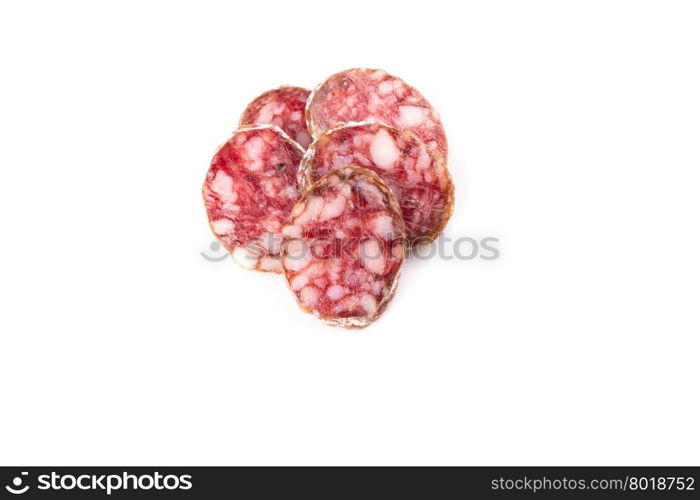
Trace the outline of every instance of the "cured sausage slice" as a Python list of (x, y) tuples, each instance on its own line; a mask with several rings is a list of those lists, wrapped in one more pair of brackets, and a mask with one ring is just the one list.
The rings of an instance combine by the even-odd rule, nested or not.
[(302, 188), (308, 186), (333, 169), (350, 165), (356, 165), (367, 168), (377, 173), (391, 189), (397, 198), (401, 208), (409, 244), (418, 244), (432, 240), (442, 231), (452, 213), (454, 201), (454, 188), (448, 171), (443, 160), (428, 150), (424, 144), (411, 134), (380, 123), (358, 123), (345, 125), (325, 132), (316, 139), (307, 150), (299, 171), (299, 180)]
[(283, 86), (264, 93), (252, 101), (243, 113), (240, 120), (239, 126), (269, 124), (278, 126), (305, 149), (311, 143), (311, 137), (307, 129), (305, 117), (305, 107), (310, 91), (303, 88), (288, 86)]
[(282, 263), (288, 284), (303, 309), (314, 314), (327, 324), (352, 328), (366, 327), (381, 314), (394, 294), (405, 253), (404, 244), (405, 232), (399, 206), (393, 194), (380, 177), (370, 170), (354, 166), (349, 166), (331, 171), (312, 186), (302, 197), (292, 210), (290, 224), (283, 228)]
[(399, 78), (391, 75), (382, 70), (360, 68), (347, 70), (333, 75), (318, 86), (312, 93), (307, 101), (306, 114), (307, 123), (313, 137), (317, 137), (324, 131), (349, 122), (382, 122), (403, 130), (410, 131), (426, 144), (429, 149), (446, 161), (447, 155), (447, 142), (444, 130), (438, 113), (418, 91)]
[(281, 272), (280, 249), (282, 240), (281, 231), (300, 195), (296, 179), (298, 167), (304, 150), (276, 126), (264, 125), (240, 129), (225, 143), (221, 146), (214, 156), (203, 186), (203, 198), (212, 231), (237, 262), (244, 268), (264, 271)]

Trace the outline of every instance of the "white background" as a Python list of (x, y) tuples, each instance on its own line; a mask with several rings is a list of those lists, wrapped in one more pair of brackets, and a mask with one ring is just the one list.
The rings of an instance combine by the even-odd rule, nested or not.
[[(341, 2), (4, 2), (0, 10), (0, 215), (2, 234), (0, 269), (0, 463), (5, 464), (696, 464), (700, 461), (699, 353), (700, 243), (700, 11), (696, 2), (373, 2)], [(450, 166), (457, 189), (456, 210), (445, 235), (500, 238), (499, 261), (409, 261), (395, 300), (377, 323), (356, 333), (327, 327), (300, 311), (280, 276), (243, 271), (230, 260), (214, 264), (202, 258), (212, 240), (199, 192), (212, 154), (233, 129), (248, 100), (281, 83), (311, 87), (333, 72), (357, 66), (381, 67), (419, 88), (442, 114), (451, 147)]]

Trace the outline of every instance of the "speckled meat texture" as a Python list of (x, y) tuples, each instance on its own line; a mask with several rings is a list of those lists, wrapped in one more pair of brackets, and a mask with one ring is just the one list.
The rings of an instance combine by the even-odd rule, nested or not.
[(300, 195), (296, 178), (299, 164), (304, 150), (277, 127), (266, 125), (240, 129), (218, 150), (213, 159), (203, 187), (204, 202), (212, 231), (239, 264), (245, 268), (264, 271), (281, 272), (280, 251), (282, 239), (281, 231)]
[(269, 124), (278, 126), (305, 149), (311, 143), (311, 137), (307, 129), (305, 117), (305, 107), (310, 91), (304, 88), (284, 86), (264, 93), (251, 102), (243, 113), (240, 120), (240, 126)]
[(306, 114), (309, 129), (315, 138), (327, 130), (349, 122), (382, 122), (400, 129), (410, 131), (426, 144), (430, 149), (443, 159), (447, 160), (447, 142), (444, 130), (438, 113), (418, 91), (400, 79), (381, 70), (371, 69), (351, 69), (333, 75), (317, 87), (312, 93), (307, 103)]
[(454, 196), (454, 190), (449, 173), (443, 160), (428, 150), (425, 145), (411, 134), (383, 124), (373, 123), (348, 124), (325, 132), (307, 150), (299, 170), (300, 186), (308, 186), (333, 169), (350, 165), (356, 165), (367, 168), (379, 174), (398, 199), (405, 225), (407, 238), (411, 245), (431, 241), (442, 231), (452, 213)]
[(290, 224), (283, 229), (284, 240), (282, 250), (284, 271), (288, 283), (303, 310), (312, 313), (328, 324), (352, 328), (365, 327), (381, 314), (394, 294), (405, 252), (404, 243), (405, 231), (398, 203), (388, 187), (375, 173), (367, 169), (353, 166), (334, 170), (322, 178), (309, 189), (293, 209)]

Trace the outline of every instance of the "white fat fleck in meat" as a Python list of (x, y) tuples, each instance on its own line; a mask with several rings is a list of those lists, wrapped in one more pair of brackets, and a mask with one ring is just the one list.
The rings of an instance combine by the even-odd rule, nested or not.
[(423, 175), (420, 173), (414, 170), (408, 170), (410, 171), (406, 171), (406, 182), (410, 185), (415, 185), (423, 181)]
[(231, 203), (235, 202), (237, 198), (237, 194), (234, 190), (234, 186), (233, 179), (229, 176), (219, 169), (210, 185), (213, 192), (217, 194), (220, 200), (225, 203)]
[(316, 304), (320, 295), (320, 290), (313, 286), (305, 286), (301, 291), (299, 295), (302, 303), (309, 307), (313, 308)]
[(352, 193), (352, 187), (351, 185), (347, 183), (343, 183), (343, 185), (339, 188), (341, 193), (344, 197), (348, 199), (351, 197)]
[(257, 171), (263, 168), (261, 157), (265, 147), (265, 142), (262, 137), (256, 136), (247, 141), (245, 145), (245, 154), (248, 161), (245, 162), (245, 167), (251, 171)]
[(386, 215), (379, 215), (381, 216), (374, 217), (371, 222), (371, 228), (373, 233), (380, 238), (385, 239), (391, 239), (394, 235), (395, 230), (393, 220), (390, 216)]
[(323, 198), (319, 196), (310, 196), (306, 201), (304, 211), (300, 215), (296, 216), (296, 220), (294, 222), (297, 224), (302, 225), (308, 222), (317, 218), (320, 214), (325, 204)]
[(246, 269), (254, 269), (258, 263), (259, 257), (255, 252), (249, 251), (243, 247), (237, 247), (233, 250), (232, 255), (234, 261)]
[(219, 235), (227, 235), (234, 231), (234, 225), (232, 221), (228, 219), (218, 219), (212, 222), (212, 227), (215, 233)]
[(288, 270), (294, 272), (304, 269), (309, 263), (312, 257), (311, 253), (306, 243), (301, 240), (295, 239), (286, 244), (286, 250), (284, 260), (284, 267)]
[(231, 215), (236, 215), (240, 213), (241, 211), (241, 207), (233, 203), (228, 202), (226, 203), (222, 203), (221, 207), (224, 212), (226, 212)]
[(424, 122), (428, 113), (428, 109), (415, 106), (399, 106), (399, 113), (398, 122), (401, 127), (408, 128), (416, 127)]
[(289, 285), (293, 291), (299, 291), (309, 283), (310, 277), (306, 274), (302, 273), (297, 275), (290, 279)]
[(332, 169), (353, 165), (353, 155), (338, 155), (333, 157), (332, 162)]
[(354, 269), (346, 269), (344, 273), (343, 279), (343, 283), (347, 286), (353, 288), (361, 288), (364, 283), (370, 281), (370, 277), (366, 270), (359, 268)]
[(320, 220), (324, 221), (332, 219), (337, 217), (341, 215), (345, 209), (346, 199), (342, 194), (338, 193), (333, 199), (326, 201), (321, 212), (320, 216)]
[[(281, 225), (280, 220), (273, 218), (267, 217), (261, 224), (267, 231), (272, 233), (276, 233), (280, 232), (280, 227)], [(274, 211), (276, 213), (280, 211)]]
[(375, 314), (377, 310), (377, 301), (375, 297), (370, 294), (366, 293), (362, 295), (360, 300), (360, 304), (369, 316), (371, 316)]
[(282, 268), (281, 261), (278, 257), (265, 256), (260, 259), (259, 267), (261, 270), (275, 272), (282, 272)]
[(381, 128), (373, 137), (370, 147), (371, 158), (378, 167), (384, 170), (389, 170), (393, 168), (400, 156), (400, 152), (396, 145), (392, 137), (385, 128)]
[(282, 237), (279, 233), (268, 232), (264, 234), (260, 237), (260, 242), (262, 246), (269, 254), (278, 255), (280, 252)]
[(287, 186), (279, 192), (279, 196), (290, 200), (294, 200), (299, 197), (298, 196), (298, 190), (293, 186)]
[(379, 95), (384, 95), (388, 94), (392, 92), (393, 86), (391, 81), (389, 80), (385, 80), (378, 85), (377, 90)]
[(269, 123), (272, 119), (274, 115), (274, 103), (266, 103), (259, 111), (257, 117), (256, 122), (261, 123)]
[(311, 137), (305, 130), (300, 130), (295, 137), (296, 142), (302, 146), (303, 148), (307, 148), (311, 142), (312, 142)]
[(307, 267), (303, 272), (311, 277), (318, 277), (324, 274), (326, 270), (326, 266), (325, 262), (315, 262)]
[(343, 267), (340, 260), (335, 259), (331, 264), (328, 269), (328, 275), (332, 282), (336, 282), (340, 281), (342, 270), (343, 272)]
[(336, 313), (347, 311), (352, 311), (356, 309), (359, 303), (360, 298), (354, 295), (350, 295), (342, 299), (338, 304), (333, 307), (333, 311)]
[(384, 103), (385, 107), (390, 108), (394, 108), (398, 100), (396, 96), (392, 94), (391, 94), (384, 97)]
[(421, 151), (419, 156), (416, 162), (415, 168), (418, 170), (424, 170), (430, 166), (430, 158), (429, 154), (425, 151)]
[(380, 274), (384, 273), (386, 265), (385, 259), (382, 248), (376, 240), (373, 239), (369, 239), (361, 243), (360, 250), (360, 257), (363, 267), (374, 274)]
[(349, 217), (345, 222), (345, 226), (349, 229), (353, 229), (359, 226), (360, 226), (360, 221), (359, 219), (354, 217)]
[(269, 179), (264, 179), (261, 183), (262, 188), (265, 194), (270, 197), (274, 197), (278, 195), (273, 184)]
[(301, 227), (297, 225), (291, 224), (284, 227), (282, 231), (283, 236), (291, 238), (300, 238), (302, 233)]
[(258, 171), (262, 169), (263, 168), (263, 164), (261, 160), (259, 158), (255, 158), (248, 161), (244, 164), (246, 169), (250, 171)]
[(380, 97), (376, 94), (373, 93), (368, 96), (369, 97), (369, 101), (367, 105), (370, 112), (375, 113), (378, 111), (382, 108), (382, 101)]
[(322, 276), (314, 280), (314, 284), (321, 289), (325, 289), (328, 284), (328, 279), (326, 276)]
[(326, 294), (330, 300), (338, 300), (348, 294), (348, 290), (344, 287), (339, 285), (333, 285), (328, 288)]

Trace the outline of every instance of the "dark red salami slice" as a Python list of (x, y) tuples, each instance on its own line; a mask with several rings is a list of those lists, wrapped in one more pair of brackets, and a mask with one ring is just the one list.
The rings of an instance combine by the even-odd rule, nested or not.
[(282, 240), (281, 231), (300, 195), (296, 179), (299, 164), (304, 150), (277, 127), (268, 125), (240, 129), (218, 150), (213, 159), (203, 187), (204, 202), (212, 231), (231, 254), (236, 262), (245, 268), (264, 271), (281, 272), (280, 249)]
[(342, 126), (325, 132), (308, 148), (299, 171), (301, 188), (308, 186), (333, 169), (350, 165), (356, 165), (367, 168), (379, 174), (397, 197), (402, 212), (409, 244), (416, 244), (431, 241), (442, 231), (452, 213), (454, 198), (454, 188), (448, 171), (443, 160), (428, 150), (425, 144), (410, 133), (380, 123), (361, 123)]
[(240, 120), (240, 126), (269, 124), (278, 126), (305, 149), (312, 142), (307, 128), (305, 117), (305, 107), (310, 91), (303, 88), (288, 86), (283, 86), (264, 93), (251, 102), (243, 113)]
[(312, 93), (307, 101), (306, 114), (307, 123), (313, 137), (317, 137), (327, 130), (349, 122), (383, 122), (401, 130), (410, 131), (426, 144), (429, 149), (446, 161), (447, 155), (447, 141), (443, 127), (437, 112), (419, 92), (399, 78), (388, 74), (384, 70), (359, 68), (347, 70), (333, 75), (318, 86)]
[(359, 167), (351, 166), (334, 170), (323, 177), (306, 192), (292, 210), (290, 224), (283, 228), (282, 262), (287, 281), (302, 308), (329, 324), (351, 328), (365, 327), (381, 314), (394, 294), (405, 252), (404, 243), (405, 235), (403, 221), (397, 201), (388, 187), (373, 171)]

